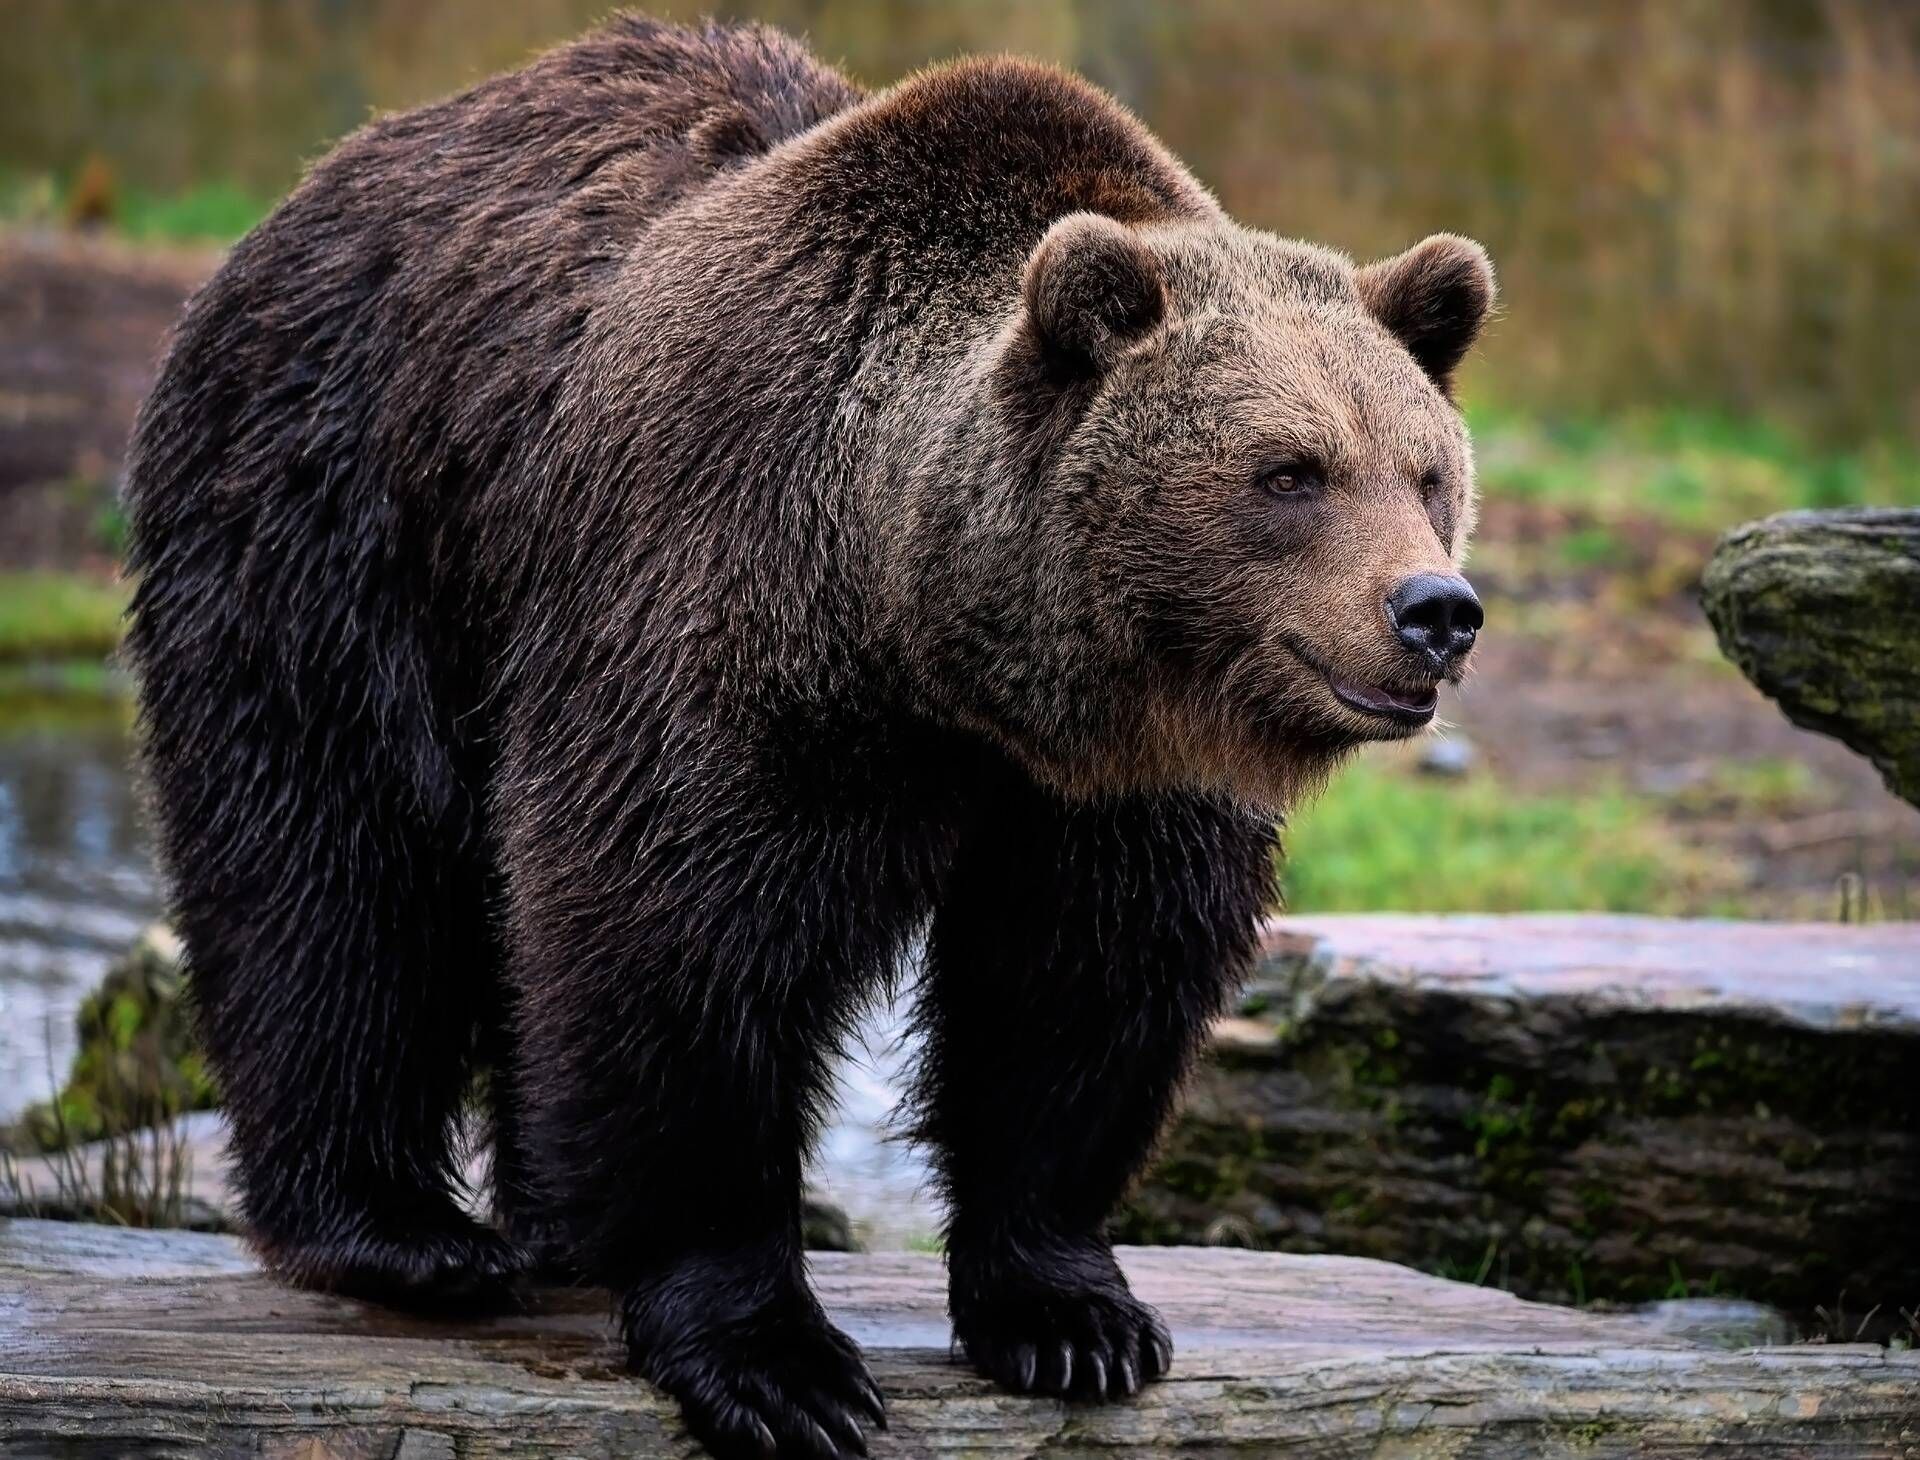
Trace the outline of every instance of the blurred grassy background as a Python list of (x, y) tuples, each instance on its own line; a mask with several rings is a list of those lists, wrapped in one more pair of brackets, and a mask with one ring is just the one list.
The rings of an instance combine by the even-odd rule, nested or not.
[[(1500, 264), (1512, 326), (1492, 336), (1475, 385), (1508, 406), (1599, 412), (1673, 403), (1787, 421), (1827, 442), (1886, 432), (1913, 438), (1920, 400), (1920, 7), (1869, 0), (1613, 0), (1598, 6), (1543, 6), (1515, 0), (1427, 0), (1418, 6), (1335, 0), (990, 0), (954, 5), (895, 0), (767, 0), (706, 6), (665, 0), (651, 9), (689, 19), (708, 9), (785, 24), (873, 85), (954, 51), (1015, 49), (1080, 68), (1136, 107), (1244, 220), (1371, 256), (1443, 227), (1481, 237)], [(579, 30), (610, 8), (596, 0), (13, 0), (0, 65), (0, 150), (16, 202), (41, 177), (69, 187), (96, 158), (116, 181), (119, 222), (136, 237), (231, 237), (296, 178), (303, 163), (370, 114), (446, 93)]]
[[(1373, 755), (1291, 828), (1288, 891), (1297, 907), (1596, 908), (1825, 914), (1835, 876), (1866, 878), (1887, 915), (1907, 915), (1920, 866), (1920, 822), (1837, 748), (1790, 730), (1718, 660), (1690, 594), (1715, 532), (1782, 507), (1920, 502), (1920, 5), (1861, 0), (1614, 0), (1586, 7), (1507, 0), (1194, 0), (766, 1), (704, 5), (657, 0), (656, 14), (766, 19), (798, 32), (869, 85), (959, 51), (1018, 50), (1080, 69), (1133, 105), (1242, 220), (1374, 257), (1444, 228), (1486, 241), (1502, 274), (1503, 310), (1464, 380), (1488, 504), (1472, 571), (1493, 611), (1481, 675), (1458, 717), (1476, 752), (1468, 774), (1441, 776), (1407, 756)], [(211, 265), (202, 249), (243, 233), (332, 141), (374, 113), (445, 94), (584, 28), (609, 7), (587, 0), (9, 0), (0, 66), (0, 214), (18, 236), (88, 232), (179, 257), (187, 284)], [(33, 573), (0, 578), (0, 659), (112, 640), (116, 597), (53, 584), (116, 551), (111, 432), (72, 450), (10, 450), (64, 388), (35, 375), (51, 314), (8, 315), (0, 276), (0, 499), (42, 489), (46, 505), (0, 561)], [(111, 346), (150, 363), (157, 325)], [(33, 285), (57, 312), (65, 285)]]

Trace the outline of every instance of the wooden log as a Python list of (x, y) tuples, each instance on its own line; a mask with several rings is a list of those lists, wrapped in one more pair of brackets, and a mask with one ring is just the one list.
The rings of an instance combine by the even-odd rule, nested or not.
[[(1857, 1344), (1719, 1350), (1640, 1317), (1556, 1309), (1373, 1261), (1211, 1249), (1126, 1249), (1121, 1257), (1137, 1290), (1163, 1308), (1179, 1348), (1173, 1376), (1123, 1405), (1093, 1406), (1005, 1396), (949, 1358), (940, 1261), (920, 1254), (816, 1256), (816, 1282), (833, 1317), (866, 1347), (890, 1407), (891, 1429), (874, 1437), (875, 1456), (1125, 1454), (1363, 1456), (1904, 1456), (1920, 1445), (1920, 1354)], [(17, 1220), (0, 1228), (0, 1453), (10, 1455), (368, 1457), (696, 1455), (669, 1402), (622, 1372), (602, 1293), (549, 1290), (511, 1318), (428, 1320), (277, 1286), (227, 1237)]]
[(1788, 512), (1737, 528), (1722, 537), (1703, 575), (1702, 602), (1725, 654), (1797, 724), (1838, 738), (1873, 761), (1894, 793), (1920, 805), (1920, 508)]
[(1644, 1300), (1683, 1293), (1741, 1295), (1807, 1315), (1841, 1308), (1898, 1332), (1920, 1305), (1920, 924), (1777, 925), (1608, 917), (1365, 917), (1285, 918), (1272, 924), (1240, 1018), (1223, 1022), (1154, 1171), (1125, 1212), (1120, 1231), (1129, 1241), (1236, 1242), (1283, 1251), (1356, 1253), (1497, 1283), (1533, 1298)]

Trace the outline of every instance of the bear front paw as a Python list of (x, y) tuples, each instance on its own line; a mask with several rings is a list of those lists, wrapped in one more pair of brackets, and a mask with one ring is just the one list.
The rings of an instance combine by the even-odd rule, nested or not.
[(827, 1321), (816, 1305), (803, 1299), (779, 1301), (717, 1323), (702, 1323), (688, 1311), (689, 1324), (676, 1328), (676, 1315), (627, 1310), (629, 1340), (634, 1369), (678, 1400), (688, 1429), (717, 1460), (843, 1460), (868, 1454), (865, 1427), (886, 1428), (884, 1401), (856, 1345)]
[(956, 1343), (979, 1370), (1010, 1391), (1094, 1400), (1125, 1398), (1169, 1372), (1173, 1353), (1171, 1336), (1156, 1310), (1133, 1296), (1107, 1250), (1090, 1244), (1079, 1250), (1056, 1251), (1048, 1258), (1027, 1253), (1019, 1263), (956, 1261), (953, 1270), (953, 1307)]

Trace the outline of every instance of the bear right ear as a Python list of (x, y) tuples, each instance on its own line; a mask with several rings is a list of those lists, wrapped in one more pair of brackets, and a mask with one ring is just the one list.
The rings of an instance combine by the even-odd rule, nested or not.
[(1124, 351), (1161, 322), (1167, 311), (1166, 289), (1159, 261), (1134, 230), (1104, 215), (1082, 212), (1058, 219), (1036, 247), (1025, 265), (1023, 295), (1028, 325), (1051, 374), (1064, 379), (1088, 379), (1105, 372)]

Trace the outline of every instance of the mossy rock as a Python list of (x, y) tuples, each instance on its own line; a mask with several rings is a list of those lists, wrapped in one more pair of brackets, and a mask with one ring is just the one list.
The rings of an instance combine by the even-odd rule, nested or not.
[(76, 1017), (78, 1047), (66, 1081), (53, 1100), (29, 1107), (9, 1133), (8, 1144), (22, 1152), (51, 1152), (164, 1123), (186, 1112), (214, 1108), (218, 1092), (192, 1034), (186, 976), (177, 939), (163, 926), (149, 929), (126, 955), (111, 967), (99, 987), (84, 1001)]
[(1554, 1302), (1740, 1296), (1808, 1315), (1846, 1294), (1847, 1307), (1894, 1331), (1920, 1299), (1920, 1250), (1887, 1234), (1920, 1230), (1920, 983), (1920, 928), (1694, 922), (1612, 917), (1375, 917), (1285, 919), (1274, 924), (1240, 1016), (1222, 1021), (1153, 1169), (1122, 1209), (1116, 1229), (1124, 1242), (1227, 1244), (1380, 1258)]
[(1721, 539), (1703, 575), (1702, 602), (1725, 654), (1798, 725), (1833, 736), (1872, 760), (1894, 793), (1920, 806), (1920, 508), (1789, 512), (1736, 528)]
[(802, 1215), (802, 1244), (807, 1250), (849, 1253), (861, 1251), (862, 1246), (852, 1221), (843, 1209), (810, 1192), (803, 1200)]

